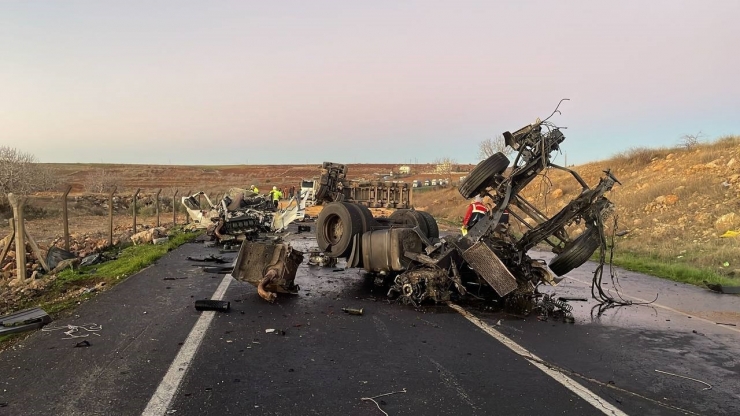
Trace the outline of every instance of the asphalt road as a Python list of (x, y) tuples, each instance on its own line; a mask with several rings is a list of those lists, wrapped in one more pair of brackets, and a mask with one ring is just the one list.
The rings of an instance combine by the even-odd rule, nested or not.
[[(255, 287), (223, 275), (208, 273), (186, 257), (218, 253), (195, 242), (170, 253), (153, 266), (79, 306), (74, 316), (52, 323), (47, 329), (72, 325), (95, 324), (103, 327), (85, 338), (65, 339), (64, 329), (39, 332), (0, 355), (0, 415), (114, 415), (165, 414), (188, 415), (383, 415), (373, 402), (361, 399), (400, 391), (374, 400), (389, 415), (412, 414), (447, 415), (618, 414), (607, 409), (634, 415), (740, 414), (740, 327), (715, 324), (739, 322), (740, 297), (713, 294), (701, 289), (624, 271), (619, 274), (623, 294), (651, 300), (659, 293), (656, 304), (610, 309), (599, 315), (593, 302), (573, 302), (576, 324), (519, 317), (462, 305), (465, 315), (445, 305), (415, 309), (385, 301), (385, 293), (356, 270), (340, 271), (302, 266), (295, 281), (302, 287), (298, 297), (280, 296), (276, 304), (268, 304), (256, 295)], [(560, 296), (588, 296), (592, 263), (575, 270), (555, 289)], [(193, 301), (212, 297), (220, 287), (232, 307), (230, 313), (197, 312)], [(586, 401), (567, 380), (575, 381), (595, 399)], [(311, 238), (297, 238), (294, 243), (300, 250), (314, 246)], [(342, 313), (342, 307), (364, 308), (362, 317)], [(79, 341), (89, 341), (90, 347), (74, 347)], [(704, 383), (675, 376), (689, 377), (713, 385), (710, 391)]]

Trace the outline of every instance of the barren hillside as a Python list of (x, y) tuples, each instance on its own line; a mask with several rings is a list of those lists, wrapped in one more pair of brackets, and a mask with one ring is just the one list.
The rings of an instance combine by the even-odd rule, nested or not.
[[(265, 190), (275, 186), (282, 187), (297, 186), (301, 179), (318, 176), (321, 172), (321, 165), (236, 165), (212, 166), (148, 165), (101, 164), (46, 164), (56, 173), (63, 185), (71, 185), (73, 193), (85, 191), (96, 191), (102, 187), (113, 185), (117, 186), (120, 192), (130, 192), (138, 188), (146, 190), (155, 190), (159, 188), (181, 188), (181, 193), (190, 190), (223, 190), (233, 186), (247, 187), (253, 184)], [(393, 179), (409, 181), (420, 178), (443, 177), (438, 173), (434, 173), (437, 167), (433, 164), (420, 164), (410, 165), (411, 175), (399, 176), (399, 164), (348, 164), (348, 177), (352, 179), (379, 180), (393, 172)], [(473, 165), (455, 165), (456, 170), (464, 172), (472, 168)]]
[[(713, 143), (699, 145), (692, 149), (679, 148), (665, 149), (633, 149), (610, 159), (573, 167), (590, 186), (597, 184), (603, 170), (610, 168), (622, 183), (614, 188), (608, 196), (617, 206), (618, 229), (630, 231), (625, 236), (617, 238), (617, 250), (624, 254), (632, 254), (670, 264), (683, 264), (713, 271), (726, 276), (740, 276), (740, 237), (721, 237), (728, 230), (740, 230), (740, 137), (727, 137)], [(534, 180), (525, 191), (525, 195), (552, 215), (580, 192), (580, 186), (572, 177), (562, 171), (551, 171), (544, 177)], [(426, 210), (438, 217), (454, 223), (461, 222), (466, 202), (454, 188), (416, 193), (415, 201), (416, 208)]]

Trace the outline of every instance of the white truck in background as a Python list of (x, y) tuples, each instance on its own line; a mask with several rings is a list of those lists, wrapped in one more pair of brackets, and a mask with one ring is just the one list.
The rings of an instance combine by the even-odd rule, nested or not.
[(300, 195), (299, 200), (305, 200), (305, 206), (308, 207), (315, 205), (316, 201), (316, 190), (319, 183), (318, 178), (314, 178), (310, 179), (305, 179), (301, 180), (300, 189)]

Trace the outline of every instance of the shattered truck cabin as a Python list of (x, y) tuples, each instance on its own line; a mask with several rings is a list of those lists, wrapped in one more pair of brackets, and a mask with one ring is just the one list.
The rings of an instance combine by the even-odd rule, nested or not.
[[(207, 229), (208, 234), (218, 241), (224, 241), (243, 238), (248, 239), (260, 234), (280, 231), (284, 229), (298, 217), (300, 211), (305, 208), (305, 197), (301, 200), (292, 197), (284, 208), (276, 210), (271, 200), (264, 195), (260, 195), (249, 190), (238, 188), (231, 188), (222, 198), (216, 206), (203, 191), (182, 198), (182, 203), (185, 207), (196, 228)], [(200, 196), (205, 198), (207, 205), (206, 209), (201, 208)]]
[[(359, 201), (347, 189), (346, 166), (325, 162), (317, 195), (326, 203), (317, 220), (316, 235), (318, 247), (332, 257), (347, 258), (347, 267), (359, 267), (376, 276), (376, 282), (390, 283), (389, 297), (414, 305), (427, 301), (442, 302), (454, 297), (474, 296), (514, 303), (535, 297), (537, 285), (544, 283), (556, 285), (560, 277), (587, 261), (596, 249), (605, 245), (603, 221), (613, 210), (613, 205), (604, 195), (619, 181), (607, 170), (597, 185), (592, 188), (574, 171), (552, 163), (551, 158), (565, 138), (560, 129), (546, 120), (539, 120), (512, 133), (504, 133), (506, 145), (516, 151), (513, 162), (500, 152), (479, 163), (458, 187), (461, 195), (468, 199), (478, 195), (490, 197), (494, 207), (464, 235), (451, 235), (440, 238), (438, 225), (430, 214), (412, 209), (399, 208), (388, 218), (374, 218), (367, 206)], [(568, 171), (582, 187), (582, 193), (550, 218), (519, 193), (547, 168)], [(527, 252), (539, 244), (548, 244), (557, 255), (548, 265), (544, 261), (530, 257)], [(507, 213), (528, 230), (520, 237), (511, 232), (507, 223), (499, 220)], [(525, 221), (527, 217), (535, 220), (534, 225)]]

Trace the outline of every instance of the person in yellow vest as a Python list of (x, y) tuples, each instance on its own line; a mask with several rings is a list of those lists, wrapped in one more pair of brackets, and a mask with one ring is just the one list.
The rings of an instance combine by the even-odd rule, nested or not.
[(256, 194), (259, 194), (259, 190), (258, 189), (255, 185), (251, 185), (250, 188), (250, 190)]
[(275, 186), (273, 186), (272, 190), (270, 193), (271, 198), (273, 202), (275, 209), (278, 209), (279, 201), (282, 197), (283, 196), (281, 191)]

